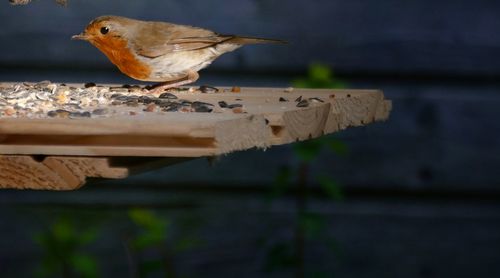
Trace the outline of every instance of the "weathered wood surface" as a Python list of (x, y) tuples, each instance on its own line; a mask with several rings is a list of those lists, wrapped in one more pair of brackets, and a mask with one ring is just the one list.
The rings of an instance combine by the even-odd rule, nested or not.
[(39, 189), (64, 190), (70, 190), (79, 188), (85, 181), (87, 177), (112, 178), (125, 178), (129, 172), (127, 168), (114, 168), (109, 165), (109, 159), (105, 158), (71, 157), (48, 157), (39, 162), (30, 156), (10, 156), (2, 155), (0, 158), (0, 188)]
[[(149, 113), (139, 116), (119, 116), (106, 118), (78, 119), (50, 119), (0, 118), (0, 154), (104, 156), (142, 156), (187, 157), (212, 156), (256, 147), (261, 148), (314, 138), (343, 129), (349, 126), (358, 126), (381, 120), (387, 119), (391, 108), (391, 101), (384, 100), (383, 93), (375, 90), (318, 90), (296, 89), (291, 92), (276, 88), (272, 89), (242, 88), (240, 93), (199, 94), (184, 92), (177, 93), (178, 97), (186, 100), (207, 102), (216, 104), (222, 100), (232, 103), (242, 104), (245, 113), (235, 114), (230, 111), (222, 113), (187, 113), (173, 112)], [(304, 99), (318, 98), (325, 102), (312, 103), (309, 107), (299, 108), (295, 100), (300, 97)], [(283, 102), (279, 98), (284, 98), (289, 101)]]
[(141, 158), (137, 159), (131, 158), (80, 157), (64, 156), (51, 156), (47, 157), (39, 156), (22, 156), (0, 155), (0, 188), (35, 189), (62, 190), (73, 190), (79, 188), (86, 183), (87, 178), (96, 178), (119, 179), (125, 178), (131, 174), (140, 171), (149, 170), (157, 167), (164, 166), (183, 161), (183, 159)]
[[(178, 96), (188, 100), (195, 100), (213, 103), (223, 100), (243, 104), (243, 108), (246, 113), (236, 114), (231, 112), (215, 113), (185, 113), (175, 112), (147, 113), (141, 116), (115, 116), (107, 118), (75, 119), (56, 119), (0, 118), (0, 173), (0, 187), (52, 189), (75, 189), (82, 185), (87, 177), (122, 178), (128, 176), (128, 168), (114, 168), (110, 166), (110, 157), (190, 157), (213, 156), (256, 147), (261, 148), (314, 138), (353, 126), (359, 126), (387, 119), (391, 109), (391, 101), (385, 100), (382, 91), (370, 90), (319, 90), (297, 89), (288, 92), (284, 89), (273, 89), (241, 88), (241, 92), (237, 93), (228, 92), (213, 94), (178, 92)], [(297, 106), (297, 98), (307, 99), (316, 98), (322, 100), (303, 108)], [(40, 163), (29, 155), (48, 155)]]

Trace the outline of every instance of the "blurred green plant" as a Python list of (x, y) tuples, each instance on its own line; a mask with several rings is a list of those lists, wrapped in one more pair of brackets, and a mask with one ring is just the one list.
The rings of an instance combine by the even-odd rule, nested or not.
[(170, 223), (169, 219), (164, 219), (157, 216), (150, 210), (144, 209), (131, 209), (128, 213), (129, 218), (135, 225), (141, 229), (140, 233), (132, 240), (132, 247), (136, 250), (143, 250), (149, 247), (163, 245), (166, 241), (168, 230)]
[[(101, 277), (98, 263), (101, 258), (91, 254), (90, 249), (96, 246), (97, 241), (104, 232), (105, 224), (109, 221), (120, 221), (127, 220), (129, 224), (121, 233), (125, 235), (125, 250), (128, 260), (130, 277), (149, 277), (158, 275), (166, 277), (186, 277), (177, 274), (175, 267), (175, 256), (183, 252), (189, 251), (201, 245), (201, 241), (197, 233), (199, 226), (202, 222), (194, 212), (184, 212), (174, 217), (162, 214), (150, 209), (134, 208), (122, 213), (95, 213), (79, 210), (51, 210), (37, 213), (37, 217), (47, 222), (46, 227), (40, 232), (33, 234), (32, 239), (42, 250), (41, 260), (38, 267), (34, 271), (34, 277), (60, 277), (67, 278), (71, 277), (88, 278)], [(117, 245), (121, 237), (117, 237)]]
[(98, 230), (92, 226), (78, 225), (75, 218), (68, 215), (62, 214), (44, 231), (34, 235), (33, 240), (43, 249), (43, 254), (41, 264), (35, 271), (35, 277), (76, 277), (89, 278), (98, 277), (98, 264), (96, 258), (84, 251), (85, 248), (95, 241), (98, 235)]
[(153, 273), (163, 273), (165, 277), (173, 278), (179, 277), (175, 267), (174, 259), (176, 255), (182, 252), (188, 251), (201, 245), (201, 241), (196, 234), (197, 229), (200, 222), (196, 216), (192, 217), (184, 216), (183, 218), (175, 219), (163, 216), (163, 217), (158, 216), (154, 211), (140, 208), (129, 209), (128, 216), (137, 229), (136, 233), (128, 240), (127, 247), (130, 254), (132, 266), (130, 266), (133, 277), (146, 277)]
[(306, 77), (298, 78), (292, 81), (292, 86), (299, 88), (343, 88), (348, 87), (346, 83), (340, 79), (336, 77), (330, 67), (324, 64), (318, 63), (312, 63), (309, 67), (308, 72)]
[[(310, 193), (307, 184), (311, 178), (309, 169), (321, 154), (329, 151), (338, 156), (345, 156), (349, 152), (346, 144), (332, 135), (296, 143), (291, 147), (298, 163), (286, 165), (279, 169), (269, 195), (269, 201), (278, 198), (292, 190), (296, 190), (296, 203), (297, 208), (295, 233), (294, 238), (286, 242), (274, 242), (269, 247), (264, 266), (265, 270), (272, 271), (295, 268), (296, 277), (330, 277), (331, 273), (318, 271), (308, 272), (305, 268), (305, 247), (306, 241), (315, 240), (320, 240), (334, 252), (338, 254), (338, 245), (335, 239), (327, 233), (327, 224), (325, 219), (321, 214), (310, 212), (307, 206)], [(318, 63), (310, 64), (307, 76), (293, 81), (292, 86), (300, 88), (346, 88), (346, 83), (336, 77), (328, 66)], [(319, 186), (323, 195), (332, 201), (339, 201), (343, 200), (342, 190), (338, 183), (333, 178), (326, 174), (322, 174), (313, 178)]]

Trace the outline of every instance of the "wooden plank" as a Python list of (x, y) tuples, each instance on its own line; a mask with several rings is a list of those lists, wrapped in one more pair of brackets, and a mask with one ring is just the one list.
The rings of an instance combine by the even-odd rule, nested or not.
[(127, 168), (113, 168), (109, 167), (108, 158), (70, 157), (49, 157), (41, 161), (36, 161), (32, 156), (6, 156), (2, 155), (0, 158), (0, 188), (33, 189), (68, 190), (73, 190), (78, 188), (84, 184), (87, 177), (120, 178), (125, 178), (128, 174)]
[(26, 134), (33, 135), (40, 134), (63, 135), (121, 135), (125, 134), (132, 135), (163, 136), (182, 137), (184, 136), (206, 138), (213, 138), (215, 130), (215, 125), (221, 121), (226, 120), (238, 120), (249, 116), (243, 115), (222, 115), (218, 114), (202, 115), (198, 113), (194, 114), (166, 113), (161, 115), (152, 113), (139, 116), (105, 118), (93, 119), (41, 119), (19, 118), (0, 118), (0, 134)]
[[(85, 119), (33, 118), (23, 117), (13, 118), (4, 113), (4, 117), (0, 117), (0, 169), (0, 188), (21, 188), (67, 190), (75, 189), (83, 185), (87, 177), (120, 178), (128, 177), (130, 165), (123, 163), (117, 167), (109, 165), (113, 157), (153, 157), (190, 158), (219, 155), (252, 148), (266, 148), (270, 146), (311, 139), (352, 126), (364, 125), (375, 121), (387, 119), (391, 108), (390, 101), (385, 100), (382, 92), (374, 90), (321, 90), (270, 88), (241, 88), (238, 93), (233, 93), (227, 88), (221, 88), (220, 93), (203, 94), (184, 90), (172, 91), (178, 98), (193, 102), (200, 101), (213, 104), (214, 111), (210, 113), (154, 112), (143, 112), (142, 107), (128, 108), (137, 110), (133, 117), (128, 113), (113, 113), (105, 117), (94, 117)], [(220, 105), (220, 101), (241, 105), (233, 110)], [(43, 160), (37, 161), (30, 155), (46, 155)], [(307, 101), (305, 107), (297, 107), (300, 100)]]
[[(238, 93), (232, 93), (230, 88), (220, 88), (220, 93), (203, 94), (184, 90), (172, 91), (179, 99), (211, 103), (216, 111), (211, 113), (152, 112), (131, 116), (124, 113), (102, 118), (76, 119), (41, 118), (0, 118), (0, 154), (14, 154), (99, 156), (139, 156), (192, 157), (217, 155), (256, 147), (260, 148), (314, 138), (343, 129), (349, 126), (358, 126), (378, 120), (386, 119), (390, 110), (390, 102), (384, 100), (382, 92), (374, 90), (291, 89), (277, 88), (241, 88)], [(219, 101), (242, 105), (241, 113), (235, 114), (231, 110), (219, 108)], [(316, 99), (306, 108), (297, 107), (297, 99)], [(70, 84), (80, 88), (83, 84)], [(135, 109), (142, 112), (140, 107)]]
[(185, 161), (185, 159), (145, 158), (140, 159), (134, 158), (127, 158), (81, 157), (57, 156), (43, 157), (0, 155), (0, 188), (28, 189), (47, 190), (73, 190), (79, 188), (86, 183), (87, 178), (95, 178), (122, 179), (127, 177), (132, 173), (141, 172)]
[(119, 156), (156, 157), (191, 157), (212, 156), (220, 154), (218, 150), (214, 148), (192, 148), (170, 147), (161, 147), (161, 148), (129, 146), (125, 147), (116, 147), (110, 146), (106, 147), (98, 146), (53, 146), (31, 145), (27, 146), (23, 145), (0, 146), (0, 153), (14, 153), (20, 155), (31, 155), (34, 153), (46, 155), (69, 155), (67, 154), (82, 156), (108, 156), (112, 157)]

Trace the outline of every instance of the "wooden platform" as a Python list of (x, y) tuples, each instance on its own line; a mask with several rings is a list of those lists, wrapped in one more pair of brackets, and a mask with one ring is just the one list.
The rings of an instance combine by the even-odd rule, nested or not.
[[(105, 118), (71, 119), (54, 118), (38, 119), (20, 117), (16, 118), (0, 117), (0, 188), (21, 188), (71, 190), (83, 185), (87, 177), (126, 178), (131, 170), (152, 162), (156, 165), (162, 165), (185, 159), (206, 156), (214, 156), (254, 148), (265, 148), (314, 138), (353, 126), (359, 126), (387, 119), (391, 108), (391, 101), (385, 100), (382, 92), (374, 90), (325, 90), (269, 88), (242, 88), (237, 94), (226, 88), (223, 92), (207, 94), (196, 92), (180, 91), (174, 94), (183, 99), (210, 103), (217, 107), (220, 101), (242, 104), (242, 108), (237, 110), (223, 109), (209, 113), (155, 112), (132, 116), (120, 114)], [(309, 101), (308, 107), (297, 107), (300, 99)]]

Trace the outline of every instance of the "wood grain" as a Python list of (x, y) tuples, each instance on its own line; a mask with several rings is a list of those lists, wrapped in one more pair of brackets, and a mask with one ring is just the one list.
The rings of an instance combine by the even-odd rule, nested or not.
[[(192, 113), (164, 112), (150, 113), (138, 116), (115, 116), (107, 118), (75, 119), (52, 119), (0, 118), (0, 154), (19, 155), (66, 155), (89, 156), (136, 156), (191, 157), (218, 155), (255, 147), (260, 148), (314, 138), (353, 126), (358, 126), (381, 120), (387, 119), (391, 106), (390, 102), (385, 100), (382, 92), (374, 90), (341, 90), (321, 89), (317, 90), (299, 89), (288, 92), (281, 88), (241, 88), (241, 93), (231, 93), (229, 88), (220, 88), (225, 93), (211, 94), (190, 93), (182, 91), (175, 94), (180, 98), (192, 101), (201, 101), (211, 103), (218, 109), (215, 113)], [(244, 113), (236, 114), (230, 110), (218, 108), (218, 101), (224, 101), (229, 104), (242, 104)], [(300, 97), (304, 99), (317, 98), (325, 102), (311, 103), (309, 107), (299, 108), (295, 100)]]
[(123, 178), (128, 176), (128, 168), (114, 168), (109, 166), (109, 159), (105, 158), (77, 157), (48, 157), (38, 161), (34, 157), (28, 156), (8, 156), (2, 155), (0, 158), (0, 188), (35, 189), (64, 190), (73, 190), (82, 186), (85, 182), (87, 177), (116, 178)]
[[(219, 155), (252, 148), (262, 148), (315, 138), (353, 126), (359, 126), (387, 119), (391, 109), (391, 101), (385, 100), (382, 91), (368, 90), (295, 89), (291, 93), (281, 88), (241, 88), (241, 93), (231, 93), (229, 88), (222, 88), (223, 93), (212, 94), (190, 93), (183, 91), (175, 93), (180, 99), (213, 103), (216, 111), (208, 113), (153, 112), (138, 116), (118, 115), (107, 118), (73, 119), (56, 119), (0, 118), (0, 188), (29, 188), (67, 190), (75, 189), (83, 185), (87, 177), (110, 178), (123, 178), (129, 175), (129, 168), (126, 163), (118, 167), (110, 167), (112, 157), (153, 157), (190, 158)], [(218, 107), (218, 101), (242, 105), (240, 113)], [(311, 100), (308, 107), (297, 107), (298, 98)], [(47, 155), (42, 161), (34, 160), (33, 155)]]

